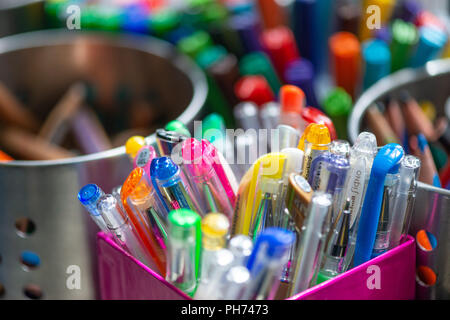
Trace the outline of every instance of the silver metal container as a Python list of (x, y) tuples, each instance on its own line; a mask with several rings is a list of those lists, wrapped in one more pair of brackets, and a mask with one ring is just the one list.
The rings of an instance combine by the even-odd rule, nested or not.
[[(435, 105), (439, 116), (445, 115), (445, 103), (450, 95), (450, 59), (430, 61), (422, 69), (405, 69), (382, 79), (362, 94), (355, 104), (348, 123), (349, 137), (353, 143), (359, 133), (364, 130), (363, 121), (365, 111), (375, 102), (383, 99), (389, 95), (394, 95), (404, 89), (408, 90), (417, 100), (429, 100)], [(430, 267), (437, 273), (437, 281), (435, 286), (427, 289), (430, 298), (443, 299), (450, 299), (450, 191), (441, 188), (437, 188), (423, 183), (417, 183), (417, 195), (409, 233), (414, 237), (419, 230), (425, 229), (433, 234), (437, 240), (437, 246), (434, 251)]]
[[(0, 293), (4, 287), (3, 299), (19, 299), (36, 296), (36, 288), (30, 285), (38, 286), (44, 299), (97, 299), (96, 264), (96, 247), (95, 236), (98, 229), (78, 202), (77, 195), (80, 188), (87, 183), (96, 183), (107, 192), (124, 181), (132, 168), (123, 146), (109, 151), (57, 161), (16, 161), (0, 164)], [(143, 36), (123, 36), (106, 33), (91, 33), (64, 31), (33, 32), (0, 39), (0, 80), (13, 91), (26, 97), (27, 105), (38, 114), (45, 114), (71, 84), (80, 79), (87, 81), (98, 89), (95, 99), (100, 103), (108, 104), (119, 85), (127, 87), (131, 99), (138, 97), (151, 90), (154, 96), (154, 103), (171, 119), (178, 119), (192, 128), (193, 120), (201, 117), (207, 93), (207, 84), (204, 74), (190, 59), (177, 53), (171, 45), (159, 40)], [(31, 269), (22, 263), (20, 257), (24, 251), (35, 252), (40, 258), (40, 266)], [(35, 227), (29, 235), (16, 229), (21, 217), (31, 219)], [(77, 289), (77, 272), (81, 271), (81, 287)], [(147, 138), (155, 144), (154, 134)]]
[(0, 3), (0, 37), (34, 30), (43, 29), (45, 24), (44, 4), (45, 0), (2, 0)]

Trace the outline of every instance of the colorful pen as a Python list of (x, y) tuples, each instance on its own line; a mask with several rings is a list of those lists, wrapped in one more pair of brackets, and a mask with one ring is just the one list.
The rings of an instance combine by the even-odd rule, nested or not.
[(131, 136), (126, 142), (125, 146), (125, 150), (131, 161), (135, 160), (136, 155), (140, 149), (146, 145), (146, 142), (144, 137), (140, 136)]
[(167, 273), (166, 280), (170, 282), (189, 295), (194, 296), (200, 275), (201, 253), (201, 217), (195, 212), (188, 209), (178, 209), (170, 212), (168, 218), (168, 254)]
[(247, 298), (254, 300), (272, 300), (277, 292), (280, 282), (280, 277), (283, 269), (288, 260), (289, 249), (293, 244), (295, 240), (295, 233), (281, 228), (272, 227), (265, 230), (257, 237), (252, 254), (249, 258), (247, 266), (251, 276), (251, 283), (247, 288)]
[(387, 174), (394, 174), (398, 172), (400, 162), (405, 152), (400, 145), (391, 143), (382, 147), (374, 159), (369, 181), (364, 200), (359, 223), (354, 258), (354, 266), (357, 266), (369, 260), (370, 260), (375, 241), (376, 233), (378, 226), (383, 199), (384, 182)]
[(99, 188), (96, 184), (88, 184), (81, 188), (78, 194), (78, 198), (81, 203), (89, 213), (91, 217), (100, 229), (102, 232), (108, 233), (109, 230), (102, 216), (101, 217), (101, 212), (97, 209), (97, 205), (100, 199), (104, 194), (103, 190)]
[(305, 95), (303, 91), (299, 88), (295, 86), (291, 85), (285, 85), (281, 87), (280, 94), (280, 103), (281, 107), (280, 114), (280, 124), (288, 125), (298, 130), (301, 135), (305, 129), (305, 124), (301, 116), (302, 109), (305, 107)]
[(228, 245), (228, 249), (232, 252), (234, 257), (235, 257), (234, 261), (234, 265), (239, 266), (246, 266), (248, 259), (252, 253), (253, 247), (253, 242), (251, 238), (247, 236), (241, 234), (235, 236), (231, 238)]

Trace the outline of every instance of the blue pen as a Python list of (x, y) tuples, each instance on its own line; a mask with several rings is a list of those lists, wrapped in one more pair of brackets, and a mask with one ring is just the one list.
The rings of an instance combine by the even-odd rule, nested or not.
[(102, 216), (100, 211), (97, 209), (97, 205), (101, 197), (105, 194), (102, 189), (95, 184), (88, 184), (81, 188), (78, 194), (78, 198), (81, 203), (89, 213), (91, 217), (100, 229), (105, 233), (109, 233), (109, 230)]
[(287, 84), (291, 84), (296, 86), (303, 90), (305, 94), (307, 101), (308, 106), (312, 106), (321, 109), (318, 103), (314, 87), (314, 68), (311, 62), (304, 58), (300, 58), (302, 59), (297, 59), (288, 64), (284, 74), (284, 78)]
[(427, 62), (431, 60), (436, 58), (438, 54), (447, 42), (447, 38), (446, 34), (442, 31), (434, 27), (423, 26), (419, 28), (419, 38), (415, 53), (412, 56), (410, 62), (410, 66), (414, 68), (422, 66)]
[(251, 284), (247, 287), (246, 298), (253, 300), (270, 300), (274, 298), (280, 283), (280, 279), (283, 269), (289, 258), (289, 251), (295, 240), (295, 233), (281, 228), (271, 227), (262, 231), (257, 238), (252, 253), (247, 262), (247, 268), (250, 272), (251, 278)]
[(121, 28), (126, 31), (134, 32), (139, 33), (148, 33), (150, 28), (150, 16), (148, 12), (146, 7), (140, 4), (130, 4), (123, 9), (123, 15), (122, 24)]
[(293, 30), (296, 40), (301, 56), (306, 58), (310, 60), (314, 65), (314, 61), (311, 60), (316, 53), (314, 49), (314, 42), (318, 35), (315, 24), (317, 5), (318, 1), (314, 0), (295, 0), (293, 7)]
[(152, 182), (155, 182), (157, 188), (161, 192), (162, 198), (162, 202), (171, 210), (175, 210), (183, 208), (197, 212), (201, 212), (198, 207), (194, 203), (195, 198), (192, 193), (190, 187), (186, 181), (183, 181), (180, 167), (173, 162), (171, 158), (167, 157), (160, 157), (152, 160), (151, 168)]
[(363, 85), (364, 89), (366, 89), (373, 85), (376, 82), (390, 73), (391, 57), (390, 50), (388, 46), (383, 40), (374, 40), (368, 41), (363, 44), (363, 48), (362, 55), (364, 63), (364, 72)]
[(386, 145), (380, 149), (373, 162), (371, 173), (361, 213), (356, 243), (354, 261), (354, 266), (357, 266), (369, 260), (370, 260), (375, 241), (383, 199), (385, 180), (388, 173), (392, 174), (398, 172), (400, 162), (404, 154), (403, 148), (398, 144), (391, 143)]
[(238, 33), (245, 50), (248, 53), (256, 51), (262, 51), (262, 47), (260, 41), (261, 27), (259, 23), (259, 20), (255, 14), (251, 13), (242, 13), (231, 17), (228, 22), (230, 27)]

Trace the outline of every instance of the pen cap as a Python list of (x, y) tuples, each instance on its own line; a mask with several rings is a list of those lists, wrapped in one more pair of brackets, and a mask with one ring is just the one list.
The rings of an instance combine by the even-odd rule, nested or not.
[(308, 125), (312, 123), (323, 124), (329, 129), (331, 141), (337, 139), (337, 136), (336, 131), (334, 125), (331, 119), (321, 111), (319, 109), (311, 107), (307, 107), (302, 109), (302, 113), (301, 114), (302, 118), (306, 124), (307, 125)]
[(296, 86), (292, 85), (283, 85), (280, 91), (280, 95), (281, 113), (292, 113), (301, 114), (302, 109), (305, 105), (305, 94), (301, 89)]
[(159, 185), (163, 186), (170, 185), (171, 182), (177, 182), (181, 180), (180, 175), (180, 167), (174, 163), (172, 159), (166, 156), (162, 157), (153, 159), (151, 166), (152, 173), (155, 177)]
[(169, 32), (173, 30), (179, 25), (180, 21), (180, 15), (176, 11), (169, 8), (165, 8), (158, 11), (151, 16), (151, 27), (152, 33), (157, 35), (161, 37), (165, 35)]
[(376, 39), (365, 42), (363, 45), (362, 55), (364, 63), (364, 67), (363, 88), (366, 89), (382, 78), (390, 73), (391, 57), (391, 53), (388, 46), (387, 42), (380, 40)]
[(226, 243), (226, 238), (229, 231), (230, 224), (228, 218), (224, 214), (218, 213), (209, 213), (203, 218), (201, 223), (202, 237), (203, 248), (207, 250), (218, 250), (225, 247)]
[(351, 158), (357, 158), (361, 156), (373, 159), (378, 151), (376, 138), (374, 134), (370, 132), (361, 132), (358, 136), (351, 150)]
[(392, 30), (391, 55), (391, 72), (394, 72), (406, 66), (410, 58), (411, 51), (412, 47), (416, 44), (418, 39), (417, 34), (417, 30), (414, 24), (405, 22), (397, 19), (393, 22), (391, 30)]
[(124, 225), (125, 223), (123, 216), (120, 212), (121, 209), (117, 200), (114, 196), (110, 194), (106, 194), (99, 199), (97, 207), (103, 218), (109, 230), (113, 230), (117, 229)]
[(312, 148), (318, 150), (327, 150), (331, 141), (329, 131), (325, 125), (312, 123), (306, 128), (300, 140), (298, 147), (301, 150), (306, 151), (306, 143)]
[(296, 59), (299, 58), (299, 52), (292, 31), (288, 27), (280, 26), (275, 28), (266, 30), (262, 33), (261, 38), (261, 43), (264, 50), (268, 53), (277, 72), (280, 77), (282, 77), (287, 64)]
[(223, 58), (227, 55), (227, 50), (222, 46), (211, 46), (202, 51), (197, 55), (196, 60), (197, 64), (204, 70), (208, 69), (210, 67), (215, 63)]
[(279, 122), (280, 112), (280, 106), (278, 103), (274, 102), (269, 102), (261, 106), (260, 112), (260, 116), (262, 127), (268, 130), (275, 129)]
[(337, 88), (328, 94), (323, 103), (323, 107), (327, 115), (329, 115), (332, 120), (337, 132), (338, 138), (347, 139), (347, 120), (352, 108), (352, 98), (343, 88)]
[(230, 239), (228, 248), (233, 254), (235, 258), (235, 264), (245, 266), (252, 252), (253, 248), (253, 242), (249, 236), (243, 235), (236, 235)]
[(444, 32), (439, 29), (432, 27), (427, 26), (423, 26), (419, 28), (419, 42), (414, 54), (412, 56), (410, 63), (411, 67), (419, 67), (423, 65), (430, 60), (434, 59), (438, 55), (439, 51), (443, 48), (447, 41), (447, 36)]
[(97, 216), (101, 214), (98, 210), (97, 208), (97, 204), (99, 200), (104, 194), (103, 190), (102, 190), (95, 184), (88, 184), (83, 187), (80, 190), (78, 194), (78, 198), (81, 203), (88, 211), (91, 215)]
[(173, 120), (166, 124), (166, 125), (164, 129), (168, 131), (172, 131), (177, 132), (185, 136), (190, 137), (191, 135), (188, 129), (185, 124), (178, 120)]
[(180, 51), (194, 59), (195, 59), (198, 54), (203, 50), (212, 45), (212, 41), (210, 36), (207, 32), (203, 31), (198, 31), (193, 34), (185, 38), (181, 39), (177, 46)]
[(355, 94), (355, 90), (359, 80), (360, 70), (360, 44), (357, 38), (354, 34), (347, 32), (338, 32), (329, 38), (329, 47), (334, 78), (336, 86), (341, 87), (352, 96)]
[(238, 126), (245, 130), (252, 129), (258, 130), (261, 127), (259, 122), (258, 113), (258, 109), (257, 105), (252, 102), (242, 102), (234, 107), (233, 112), (236, 121)]
[(232, 15), (228, 22), (230, 27), (238, 32), (241, 41), (244, 47), (246, 52), (262, 51), (261, 43), (259, 41), (261, 31), (261, 27), (257, 15), (253, 13), (242, 13), (244, 14)]
[(287, 163), (285, 171), (285, 177), (286, 183), (289, 176), (289, 175), (293, 173), (298, 173), (299, 175), (302, 171), (304, 153), (303, 151), (299, 149), (294, 147), (289, 147), (291, 148), (285, 148), (280, 151), (287, 156)]
[(177, 240), (189, 242), (201, 246), (201, 217), (195, 212), (191, 210), (187, 209), (178, 209), (170, 211), (168, 218), (169, 226), (170, 238)]
[(274, 94), (267, 81), (263, 76), (257, 75), (251, 76), (245, 76), (238, 80), (234, 87), (235, 94), (237, 98), (241, 101), (247, 101), (252, 102), (259, 106), (263, 105), (265, 103), (269, 102), (274, 101), (275, 97)]
[(381, 175), (385, 175), (389, 173), (397, 173), (399, 168), (400, 162), (404, 154), (403, 148), (399, 144), (391, 143), (386, 145), (380, 149), (375, 157), (372, 168), (371, 172), (381, 176)]
[(227, 272), (224, 283), (223, 288), (223, 293), (222, 297), (226, 300), (246, 300), (246, 289), (250, 284), (251, 279), (249, 270), (244, 266), (234, 266)]
[(125, 145), (125, 149), (127, 154), (133, 159), (135, 158), (137, 153), (142, 147), (146, 145), (145, 138), (141, 136), (131, 136), (127, 141)]
[(318, 108), (318, 104), (315, 92), (314, 85), (314, 71), (312, 63), (308, 60), (302, 57), (291, 62), (287, 65), (284, 74), (284, 78), (287, 84), (298, 86), (304, 93), (306, 97), (307, 104)]
[(241, 58), (239, 65), (240, 71), (242, 75), (261, 75), (265, 77), (271, 88), (273, 92), (278, 92), (281, 86), (281, 83), (275, 71), (269, 58), (265, 53), (261, 52), (253, 52), (248, 54)]
[(295, 234), (292, 232), (285, 229), (275, 227), (271, 227), (262, 231), (257, 238), (251, 255), (247, 263), (247, 268), (251, 271), (258, 271), (257, 269), (261, 267), (259, 264), (263, 263), (268, 260), (279, 260), (281, 265), (286, 258), (286, 255), (289, 249), (295, 240)]
[(179, 143), (190, 137), (186, 136), (178, 132), (172, 131), (168, 131), (164, 129), (156, 129), (156, 140), (159, 152), (161, 156), (171, 156), (174, 149)]
[(202, 142), (194, 138), (189, 138), (182, 143), (181, 150), (182, 155), (183, 163), (185, 167), (194, 179), (197, 184), (203, 181), (203, 179), (208, 179), (213, 173), (212, 161), (204, 152)]
[(152, 160), (157, 157), (157, 154), (153, 146), (143, 146), (137, 153), (135, 157), (133, 162), (134, 168), (139, 167), (143, 168), (147, 175), (150, 176), (150, 165)]
[(402, 160), (400, 164), (399, 173), (399, 182), (397, 188), (397, 193), (405, 194), (414, 193), (416, 188), (416, 184), (415, 183), (418, 179), (421, 163), (420, 159), (414, 156), (410, 155), (405, 155)]
[(348, 158), (350, 154), (351, 147), (349, 142), (345, 140), (335, 140), (331, 142), (330, 148), (330, 152), (333, 154), (342, 156), (346, 158)]
[(282, 150), (282, 149), (295, 147), (298, 145), (299, 139), (300, 138), (298, 130), (297, 130), (292, 127), (288, 125), (281, 124), (277, 126), (278, 140), (278, 146), (272, 143), (272, 151)]

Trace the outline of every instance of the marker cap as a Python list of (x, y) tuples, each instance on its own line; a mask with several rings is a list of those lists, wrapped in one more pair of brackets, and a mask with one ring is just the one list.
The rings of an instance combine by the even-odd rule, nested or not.
[(164, 156), (162, 157), (153, 159), (151, 165), (151, 173), (154, 174), (155, 178), (158, 180), (167, 180), (178, 174), (180, 171), (179, 166), (173, 162), (173, 161), (170, 157)]
[(142, 136), (132, 136), (132, 137), (128, 139), (125, 145), (125, 149), (127, 154), (134, 159), (137, 153), (142, 147), (146, 145), (145, 138)]
[(195, 58), (201, 51), (212, 45), (212, 40), (208, 33), (204, 31), (198, 31), (193, 34), (185, 38), (181, 39), (178, 45), (178, 49), (185, 54), (191, 57), (191, 58)]
[(413, 56), (412, 56), (410, 65), (413, 67), (419, 67), (423, 65), (430, 60), (436, 57), (439, 51), (443, 48), (447, 41), (447, 35), (440, 30), (433, 27), (424, 26), (419, 28), (419, 42), (416, 50)]
[(151, 29), (153, 33), (160, 36), (165, 34), (170, 31), (174, 29), (179, 25), (180, 21), (180, 17), (176, 11), (166, 8), (153, 14), (151, 18)]
[(230, 226), (229, 220), (224, 214), (220, 213), (208, 213), (202, 220), (201, 224), (203, 248), (209, 250), (217, 250), (225, 247), (226, 243), (226, 237), (228, 233)]
[(391, 55), (389, 48), (387, 43), (381, 40), (376, 39), (363, 43), (363, 58), (365, 65), (365, 69), (363, 83), (364, 88), (368, 88), (377, 81), (390, 73)]
[(274, 69), (270, 60), (265, 53), (261, 52), (253, 52), (242, 57), (239, 64), (240, 71), (242, 75), (263, 75), (266, 79), (270, 86), (273, 92), (279, 92), (281, 85), (281, 83)]
[(177, 132), (188, 137), (192, 136), (191, 135), (188, 129), (185, 124), (178, 120), (173, 120), (166, 124), (165, 128), (166, 129), (164, 130)]
[(294, 113), (301, 114), (302, 109), (305, 105), (305, 94), (301, 89), (296, 86), (292, 85), (283, 85), (281, 88), (280, 93), (281, 113)]
[(83, 187), (80, 190), (78, 194), (78, 198), (79, 200), (82, 204), (84, 206), (88, 209), (91, 214), (95, 215), (99, 215), (100, 213), (97, 209), (97, 203), (100, 198), (100, 197), (104, 195), (104, 192), (95, 184), (88, 184)]
[(303, 108), (302, 113), (301, 115), (306, 124), (316, 123), (319, 124), (324, 124), (329, 129), (331, 141), (337, 139), (337, 136), (335, 128), (333, 123), (331, 119), (318, 109), (311, 107), (305, 107), (307, 108)]
[(245, 76), (240, 79), (235, 85), (234, 90), (237, 98), (241, 101), (249, 101), (254, 103), (259, 106), (260, 106), (268, 102), (272, 102), (275, 98), (274, 94), (267, 81), (263, 76)]
[(324, 110), (330, 117), (332, 119), (337, 131), (338, 137), (343, 139), (347, 139), (347, 119), (352, 107), (352, 98), (346, 91), (341, 88), (337, 88), (328, 95), (323, 103)]
[(196, 237), (196, 241), (200, 241), (201, 219), (200, 215), (193, 211), (188, 209), (179, 209), (170, 211), (168, 217), (170, 232), (170, 236), (178, 240), (184, 240), (190, 237)]
[(287, 65), (284, 74), (284, 78), (287, 83), (294, 85), (300, 88), (304, 91), (308, 105), (318, 107), (318, 104), (314, 88), (314, 71), (312, 63), (308, 60), (302, 57), (291, 62)]
[(226, 49), (222, 46), (211, 46), (202, 51), (197, 55), (196, 60), (197, 64), (204, 70), (205, 70), (212, 66), (213, 64), (222, 59), (227, 55), (227, 53)]
[(262, 45), (265, 50), (269, 55), (279, 76), (282, 77), (287, 64), (296, 59), (300, 57), (298, 49), (292, 32), (289, 28), (284, 26), (280, 26), (272, 29), (266, 30), (262, 33), (261, 37), (261, 41)]
[(275, 227), (271, 227), (262, 231), (258, 236), (256, 240), (252, 254), (249, 258), (247, 265), (247, 267), (251, 272), (257, 262), (258, 256), (261, 255), (261, 250), (265, 250), (265, 254), (268, 259), (274, 260), (278, 259), (283, 258), (286, 253), (295, 240), (295, 234), (292, 232), (285, 229)]

